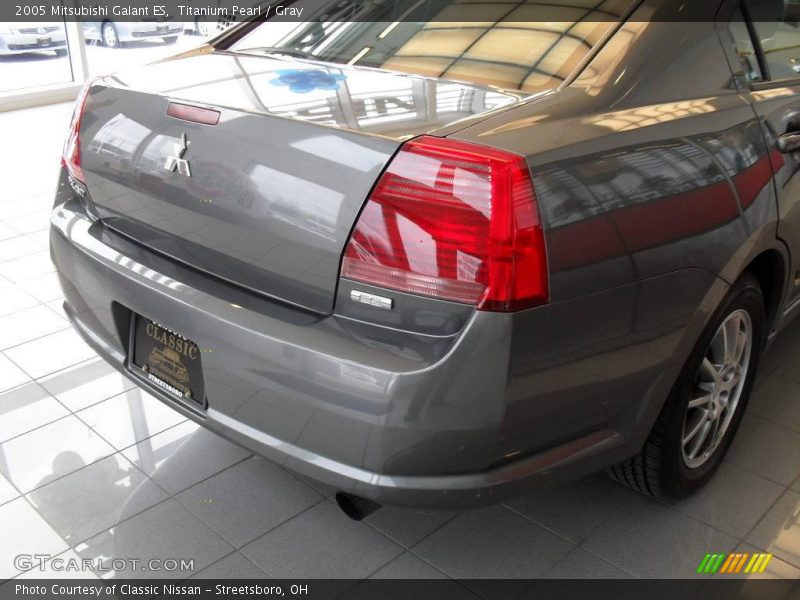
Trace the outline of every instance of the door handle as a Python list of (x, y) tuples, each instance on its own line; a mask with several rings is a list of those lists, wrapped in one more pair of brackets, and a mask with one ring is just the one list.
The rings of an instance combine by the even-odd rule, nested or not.
[(793, 132), (788, 132), (778, 137), (776, 143), (778, 150), (782, 153), (787, 154), (797, 152), (800, 148), (800, 131), (791, 131)]

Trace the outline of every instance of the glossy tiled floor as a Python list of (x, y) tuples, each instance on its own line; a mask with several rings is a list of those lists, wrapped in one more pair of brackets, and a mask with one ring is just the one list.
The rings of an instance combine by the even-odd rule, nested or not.
[[(17, 146), (1, 145), (4, 184), (0, 204), (0, 576), (41, 577), (39, 570), (20, 573), (12, 558), (19, 553), (87, 558), (194, 559), (194, 568), (177, 572), (184, 577), (453, 577), (457, 578), (608, 577), (690, 577), (706, 551), (761, 550), (776, 554), (766, 575), (795, 578), (800, 572), (800, 325), (792, 325), (765, 357), (760, 379), (734, 447), (713, 482), (695, 498), (670, 506), (637, 495), (601, 476), (542, 491), (504, 505), (466, 513), (421, 512), (384, 508), (359, 524), (342, 516), (330, 497), (331, 490), (299, 478), (193, 425), (112, 371), (71, 330), (60, 309), (61, 297), (47, 253), (48, 213), (68, 107), (56, 106), (0, 115), (0, 131)], [(157, 575), (164, 573), (119, 570), (114, 574)]]

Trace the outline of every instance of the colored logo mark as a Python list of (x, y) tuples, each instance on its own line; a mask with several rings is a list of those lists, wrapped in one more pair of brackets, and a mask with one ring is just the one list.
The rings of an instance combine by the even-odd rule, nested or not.
[(767, 553), (730, 553), (732, 554), (723, 553), (705, 554), (705, 556), (696, 570), (697, 573), (709, 574), (735, 574), (742, 573), (746, 574), (759, 573), (763, 573), (774, 555)]
[(278, 77), (270, 81), (271, 85), (282, 86), (288, 86), (290, 91), (297, 93), (305, 93), (313, 91), (317, 89), (330, 90), (335, 90), (339, 89), (341, 80), (347, 79), (345, 75), (336, 73), (331, 73), (321, 70), (277, 70)]

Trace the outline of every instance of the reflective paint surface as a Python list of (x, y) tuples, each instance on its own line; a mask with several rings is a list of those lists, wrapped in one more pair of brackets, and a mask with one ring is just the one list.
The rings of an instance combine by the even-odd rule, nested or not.
[[(638, 451), (707, 322), (741, 272), (758, 256), (774, 261), (779, 284), (795, 259), (774, 235), (789, 199), (772, 185), (771, 173), (789, 162), (769, 142), (767, 122), (739, 91), (740, 74), (728, 63), (732, 45), (716, 34), (711, 5), (652, 0), (642, 10), (660, 10), (658, 23), (635, 18), (621, 28), (570, 85), (529, 98), (479, 86), (285, 56), (280, 58), (205, 51), (122, 74), (97, 85), (87, 105), (85, 168), (89, 193), (103, 223), (94, 223), (65, 183), (56, 201), (51, 242), (74, 324), (110, 362), (122, 368), (131, 311), (144, 314), (212, 351), (202, 358), (209, 408), (203, 415), (176, 401), (180, 413), (294, 470), (342, 490), (390, 503), (451, 507), (496, 502), (541, 485), (599, 470)], [(403, 141), (423, 133), (479, 144), (525, 157), (542, 215), (550, 278), (550, 303), (508, 314), (474, 311), (467, 305), (337, 279), (342, 250), (377, 176)], [(192, 179), (165, 172), (159, 152), (181, 133), (162, 117), (170, 98), (218, 107), (222, 114), (217, 126), (189, 130)], [(298, 92), (268, 83), (285, 68), (325, 70), (346, 75), (339, 88)], [(413, 100), (396, 109), (358, 94), (384, 94), (390, 86), (409, 86)], [(393, 310), (382, 310), (351, 301), (352, 290), (391, 299)], [(769, 289), (770, 309), (780, 316), (790, 290)], [(459, 104), (439, 103), (447, 90), (456, 90)], [(697, 17), (678, 23), (669, 14), (686, 10)]]

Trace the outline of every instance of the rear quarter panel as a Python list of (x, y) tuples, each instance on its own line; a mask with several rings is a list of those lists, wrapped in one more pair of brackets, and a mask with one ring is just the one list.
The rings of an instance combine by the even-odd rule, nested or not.
[[(532, 451), (529, 439), (544, 439), (554, 443), (577, 431), (608, 427), (631, 437), (627, 452), (634, 452), (645, 438), (697, 338), (731, 283), (763, 244), (774, 240), (777, 217), (771, 166), (761, 127), (751, 107), (738, 93), (713, 23), (713, 11), (705, 22), (672, 22), (662, 13), (662, 22), (646, 22), (641, 13), (621, 28), (574, 83), (552, 95), (456, 133), (456, 137), (513, 151), (527, 157), (545, 227), (551, 279), (551, 305), (515, 315), (504, 439), (509, 456)], [(670, 2), (647, 2), (645, 6), (669, 8)]]

